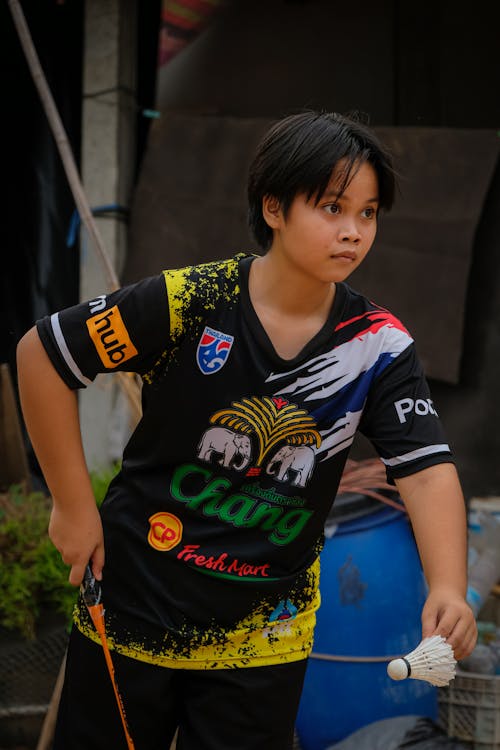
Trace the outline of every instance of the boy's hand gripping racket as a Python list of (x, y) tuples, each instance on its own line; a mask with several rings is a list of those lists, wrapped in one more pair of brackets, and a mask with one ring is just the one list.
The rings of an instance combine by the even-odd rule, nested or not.
[(87, 565), (81, 587), (82, 596), (86, 605), (95, 628), (100, 637), (106, 662), (116, 699), (127, 743), (128, 750), (135, 750), (133, 742), (129, 732), (123, 702), (119, 693), (115, 677), (114, 667), (112, 661), (106, 637), (104, 619), (104, 609), (101, 599), (102, 593), (100, 583), (95, 578), (89, 565)]

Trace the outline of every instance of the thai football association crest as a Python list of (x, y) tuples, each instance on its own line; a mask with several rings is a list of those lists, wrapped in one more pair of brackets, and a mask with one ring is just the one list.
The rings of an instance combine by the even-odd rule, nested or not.
[(201, 336), (197, 350), (197, 363), (202, 373), (206, 375), (213, 374), (221, 369), (227, 361), (234, 339), (234, 337), (206, 326)]

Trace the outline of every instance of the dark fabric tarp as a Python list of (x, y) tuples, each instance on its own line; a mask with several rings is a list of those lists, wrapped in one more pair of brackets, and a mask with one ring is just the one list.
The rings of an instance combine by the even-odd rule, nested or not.
[[(473, 130), (383, 127), (375, 129), (393, 153), (400, 178), (401, 192), (391, 213), (381, 218), (378, 236), (372, 252), (350, 280), (354, 287), (401, 317), (417, 341), (418, 350), (428, 376), (449, 383), (458, 383), (462, 344), (466, 295), (475, 232), (498, 156), (499, 140), (495, 131)], [(246, 226), (246, 180), (248, 165), (257, 142), (270, 123), (267, 119), (246, 119), (166, 113), (150, 130), (149, 140), (132, 206), (129, 253), (122, 280), (126, 283), (168, 268), (225, 257), (239, 251), (256, 249)]]

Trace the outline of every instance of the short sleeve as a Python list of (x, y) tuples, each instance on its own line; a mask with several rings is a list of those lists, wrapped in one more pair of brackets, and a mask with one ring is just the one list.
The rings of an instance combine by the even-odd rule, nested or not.
[(89, 384), (98, 373), (107, 372), (126, 371), (144, 374), (169, 346), (170, 333), (168, 304), (165, 277), (161, 274), (124, 287), (114, 292), (57, 312), (38, 321), (36, 325), (42, 342), (54, 366), (67, 385), (73, 389), (82, 388)]
[(389, 479), (407, 476), (435, 464), (454, 461), (447, 441), (422, 368), (412, 343), (392, 361), (372, 384), (359, 427), (361, 433), (367, 437), (374, 446), (385, 466)]

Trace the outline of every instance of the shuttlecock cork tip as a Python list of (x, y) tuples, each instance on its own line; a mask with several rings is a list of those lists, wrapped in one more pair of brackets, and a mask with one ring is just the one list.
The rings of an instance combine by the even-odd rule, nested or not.
[(394, 680), (402, 680), (408, 677), (410, 672), (408, 664), (403, 658), (393, 659), (388, 665), (387, 670), (389, 676)]

